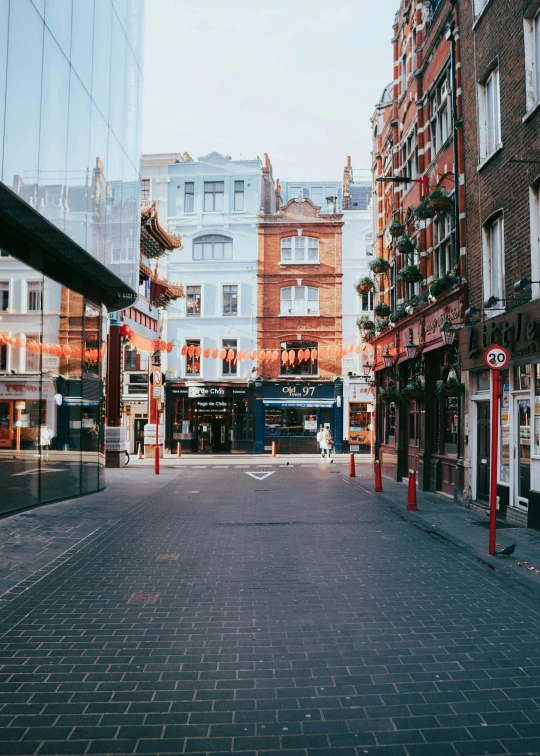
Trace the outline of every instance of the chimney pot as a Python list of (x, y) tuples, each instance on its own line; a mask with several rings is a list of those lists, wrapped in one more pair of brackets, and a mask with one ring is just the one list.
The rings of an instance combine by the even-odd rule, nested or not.
[(347, 156), (347, 162), (346, 164), (349, 169), (351, 166), (351, 156)]

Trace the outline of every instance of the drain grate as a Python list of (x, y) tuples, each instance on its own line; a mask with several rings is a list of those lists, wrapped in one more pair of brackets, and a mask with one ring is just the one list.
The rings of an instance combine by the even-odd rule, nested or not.
[(160, 594), (156, 592), (134, 592), (129, 599), (127, 603), (134, 604), (155, 604)]
[(174, 554), (164, 553), (166, 554), (161, 554), (157, 555), (156, 560), (157, 561), (175, 561), (179, 559), (180, 558), (180, 554)]

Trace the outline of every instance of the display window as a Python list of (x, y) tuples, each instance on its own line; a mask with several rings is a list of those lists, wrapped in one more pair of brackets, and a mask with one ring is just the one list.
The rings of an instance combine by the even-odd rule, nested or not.
[(268, 437), (315, 437), (317, 434), (317, 414), (313, 409), (307, 408), (279, 407), (265, 407), (265, 436)]
[(360, 451), (370, 451), (373, 441), (373, 433), (374, 431), (372, 421), (373, 416), (372, 409), (372, 405), (367, 403), (350, 403), (349, 408), (349, 434), (348, 438), (350, 446), (358, 446)]

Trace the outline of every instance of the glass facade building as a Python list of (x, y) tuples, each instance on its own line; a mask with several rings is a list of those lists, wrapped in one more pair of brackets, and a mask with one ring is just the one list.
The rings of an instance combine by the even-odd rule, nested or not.
[(143, 0), (0, 0), (0, 460), (0, 513), (97, 490), (104, 486), (104, 421), (107, 311), (121, 310), (135, 301), (139, 274), (140, 205), (140, 112), (142, 84), (140, 61)]

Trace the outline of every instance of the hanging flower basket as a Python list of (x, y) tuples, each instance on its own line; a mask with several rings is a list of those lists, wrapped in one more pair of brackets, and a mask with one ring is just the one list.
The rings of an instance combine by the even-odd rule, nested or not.
[(374, 311), (377, 316), (381, 318), (385, 318), (389, 316), (391, 312), (390, 308), (385, 302), (380, 302), (375, 306)]
[(452, 209), (452, 200), (440, 188), (436, 188), (429, 196), (426, 203), (427, 209), (432, 214), (431, 217), (438, 213), (444, 214), (449, 213)]
[(395, 388), (394, 384), (390, 384), (385, 388), (381, 388), (379, 391), (379, 395), (382, 401), (387, 404), (396, 403), (399, 397), (398, 393)]
[(465, 386), (459, 381), (454, 378), (448, 378), (447, 382), (442, 380), (436, 382), (436, 393), (439, 398), (452, 397), (460, 397), (465, 391)]
[(373, 290), (374, 286), (374, 283), (372, 279), (368, 277), (364, 277), (357, 283), (356, 288), (357, 293), (360, 295), (366, 294)]
[(408, 265), (401, 269), (397, 274), (399, 278), (403, 281), (407, 283), (415, 283), (424, 279), (417, 265)]
[(377, 258), (370, 262), (369, 266), (371, 271), (375, 274), (384, 274), (389, 270), (391, 266), (390, 261), (383, 258)]
[(407, 235), (403, 235), (397, 239), (397, 247), (398, 251), (402, 254), (413, 254), (416, 250), (415, 244), (411, 238)]
[(402, 236), (405, 232), (405, 227), (398, 218), (394, 218), (388, 227), (388, 231), (392, 237), (397, 237)]
[(363, 317), (357, 321), (357, 325), (360, 330), (366, 331), (370, 331), (374, 329), (375, 325), (373, 321), (367, 317)]
[(376, 327), (377, 331), (380, 333), (388, 328), (390, 324), (390, 321), (388, 317), (384, 318), (382, 318), (378, 319)]
[(425, 396), (424, 388), (419, 380), (413, 380), (404, 387), (404, 392), (409, 400), (418, 401), (423, 400)]

